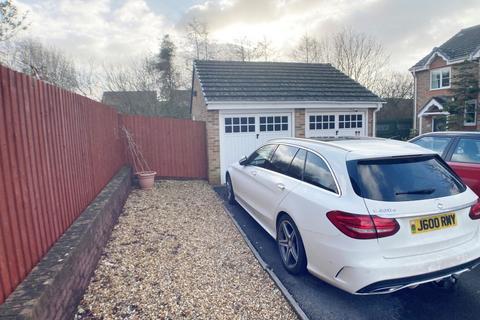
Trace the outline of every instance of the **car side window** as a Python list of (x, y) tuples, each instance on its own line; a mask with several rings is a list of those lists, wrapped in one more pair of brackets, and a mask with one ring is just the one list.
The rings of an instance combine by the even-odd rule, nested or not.
[(306, 153), (308, 153), (304, 150), (302, 149), (298, 150), (298, 151), (290, 165), (290, 166), (286, 174), (291, 177), (299, 180), (303, 180), (303, 173), (305, 165)]
[(307, 152), (307, 156), (305, 166), (304, 175), (303, 177), (304, 181), (319, 187), (338, 194), (338, 191), (333, 177), (326, 163), (319, 157), (311, 152)]
[(426, 136), (414, 141), (413, 142), (413, 143), (425, 148), (435, 151), (437, 154), (442, 155), (452, 138), (450, 137), (430, 136)]
[(274, 171), (284, 174), (287, 172), (294, 157), (298, 150), (298, 148), (290, 146), (284, 145), (279, 145), (274, 154), (271, 163), (273, 172)]
[(256, 166), (264, 168), (271, 169), (271, 163), (270, 161), (273, 153), (277, 147), (278, 146), (273, 144), (271, 145), (266, 145), (261, 147), (251, 154), (246, 163), (246, 165), (249, 165)]
[(456, 147), (452, 155), (451, 160), (452, 162), (475, 163), (480, 163), (480, 140), (469, 138), (460, 138)]

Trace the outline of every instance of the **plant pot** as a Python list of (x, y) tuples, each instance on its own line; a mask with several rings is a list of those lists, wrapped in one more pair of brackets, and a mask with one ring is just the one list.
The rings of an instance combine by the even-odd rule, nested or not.
[(139, 183), (142, 190), (146, 190), (151, 189), (154, 185), (154, 181), (156, 173), (155, 171), (141, 171), (143, 172), (138, 172), (136, 173), (138, 178)]

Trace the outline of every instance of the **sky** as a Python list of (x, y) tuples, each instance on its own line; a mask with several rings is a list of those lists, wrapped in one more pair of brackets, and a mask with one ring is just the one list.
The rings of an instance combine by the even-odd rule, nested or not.
[[(305, 34), (319, 38), (347, 28), (370, 35), (382, 43), (390, 58), (390, 70), (405, 72), (420, 59), (460, 30), (480, 23), (480, 0), (259, 0), (60, 0), (16, 0), (16, 4), (23, 10), (28, 10), (29, 28), (21, 35), (38, 38), (46, 44), (55, 46), (65, 51), (69, 56), (82, 63), (92, 60), (121, 63), (133, 58), (157, 51), (163, 35), (168, 33), (179, 39), (187, 22), (194, 18), (207, 23), (213, 40), (221, 43), (246, 37), (254, 42), (265, 37), (270, 41), (278, 53), (277, 60), (287, 60), (295, 43)], [(187, 45), (179, 41), (179, 46)]]

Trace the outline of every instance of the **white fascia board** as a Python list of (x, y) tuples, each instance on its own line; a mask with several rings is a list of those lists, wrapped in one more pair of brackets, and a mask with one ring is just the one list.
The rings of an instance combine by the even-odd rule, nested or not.
[(439, 56), (446, 62), (446, 66), (462, 63), (466, 61), (467, 60), (472, 60), (468, 56), (453, 60), (446, 59), (443, 55), (437, 52), (436, 52), (431, 55), (431, 56), (426, 63), (422, 66), (414, 67), (412, 67), (408, 70), (411, 72), (429, 70), (430, 65), (433, 60), (434, 57)]
[(270, 101), (266, 102), (260, 101), (231, 102), (225, 101), (218, 101), (214, 102), (209, 102), (207, 106), (207, 110), (232, 110), (241, 109), (245, 110), (268, 109), (296, 109), (300, 108), (311, 109), (332, 109), (355, 108), (378, 108), (381, 103), (375, 102), (366, 102), (362, 101), (356, 102), (345, 102), (341, 101), (335, 102), (330, 101), (326, 102), (313, 101), (306, 101), (290, 102), (282, 101), (274, 102)]
[(417, 117), (419, 118), (426, 114), (433, 114), (433, 112), (428, 112), (428, 109), (433, 106), (435, 106), (441, 111), (443, 111), (444, 107), (439, 103), (435, 100), (433, 98), (430, 102), (421, 109)]
[(436, 115), (450, 115), (450, 113), (445, 111), (443, 112), (428, 112), (424, 113), (420, 116), (419, 117), (429, 116)]

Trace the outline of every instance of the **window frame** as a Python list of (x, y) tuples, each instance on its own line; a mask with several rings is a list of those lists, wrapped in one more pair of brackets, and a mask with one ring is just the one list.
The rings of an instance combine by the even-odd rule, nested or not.
[[(430, 90), (438, 90), (447, 89), (451, 88), (451, 82), (452, 76), (451, 67), (444, 67), (442, 68), (431, 69), (430, 72), (430, 78), (429, 76), (430, 83), (429, 88), (430, 86)], [(432, 83), (433, 85), (432, 79), (433, 81), (433, 75), (439, 73), (440, 73), (440, 86), (437, 88), (433, 88)], [(443, 81), (442, 72), (448, 70), (449, 75), (448, 80), (449, 78), (449, 85), (447, 86), (443, 86)]]
[[(226, 135), (235, 134), (244, 134), (255, 133), (257, 124), (256, 122), (256, 118), (252, 116), (238, 115), (230, 115), (223, 118), (223, 127), (222, 134)], [(246, 131), (242, 131), (242, 126), (246, 126)], [(238, 127), (238, 132), (234, 132), (234, 127)], [(238, 119), (238, 124), (234, 123), (234, 119)], [(242, 124), (242, 119), (246, 119), (246, 123)], [(253, 118), (253, 122), (249, 121)], [(253, 127), (253, 131), (249, 130)], [(230, 130), (229, 132), (227, 129), (228, 127)], [(226, 122), (231, 122), (229, 123)]]
[[(478, 101), (475, 99), (470, 99), (472, 100), (465, 101), (464, 112), (464, 123), (463, 121), (464, 126), (476, 126), (477, 122), (477, 113)], [(473, 122), (468, 122), (466, 121), (467, 109), (467, 104), (474, 102), (474, 118)], [(469, 113), (471, 113), (470, 111)]]
[[(299, 151), (300, 149), (299, 147), (288, 145), (280, 143), (277, 147), (272, 154), (270, 159), (270, 163), (272, 167), (272, 171), (271, 169), (270, 171), (289, 176), (287, 174), (293, 161), (293, 160)], [(292, 148), (296, 149), (287, 167), (286, 172), (283, 172), (277, 171), (274, 165), (274, 162), (275, 156), (280, 147), (282, 147), (283, 146), (288, 148)], [(303, 176), (303, 171), (302, 173), (302, 178)]]
[(271, 170), (257, 165), (251, 164), (252, 158), (251, 160), (252, 155), (262, 148), (269, 146), (274, 146), (273, 150), (270, 155), (268, 159), (265, 160), (268, 160), (270, 163), (273, 156), (273, 155), (280, 144), (272, 143), (270, 143), (262, 145), (256, 149), (249, 155), (245, 164), (245, 166), (252, 166), (263, 169), (268, 170), (272, 172), (275, 172)]
[[(270, 158), (270, 162), (277, 148), (281, 145), (284, 145), (293, 147), (298, 148), (297, 152), (292, 160), (293, 160), (300, 150), (304, 150), (308, 153), (309, 152), (319, 157), (326, 165), (330, 174), (331, 174), (336, 186), (337, 192), (334, 192), (320, 187), (307, 182), (303, 180), (306, 163), (307, 155), (306, 156), (302, 173), (302, 180), (292, 177), (287, 174), (281, 173), (262, 167), (258, 167), (258, 168), (266, 170), (275, 174), (278, 174), (300, 182), (306, 184), (311, 187), (314, 187), (327, 193), (339, 197), (343, 194), (339, 183), (335, 173), (331, 166), (325, 157), (316, 151), (309, 148), (293, 144), (287, 143), (278, 143)], [(267, 145), (275, 145), (274, 143), (270, 143), (261, 146), (254, 151), (255, 153), (259, 149)]]
[(480, 138), (473, 136), (467, 135), (457, 136), (455, 142), (451, 147), (449, 151), (448, 158), (449, 159), (444, 161), (453, 162), (459, 164), (468, 164), (477, 165), (480, 163), (473, 162), (469, 162), (457, 161), (453, 160), (453, 156), (459, 145), (462, 139), (476, 140), (480, 140)]

